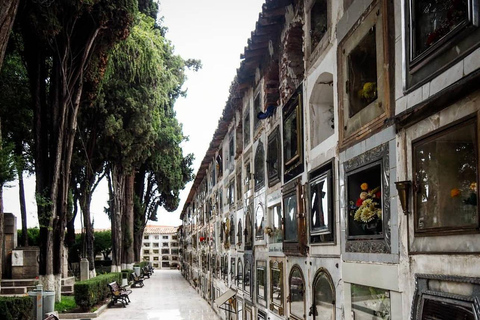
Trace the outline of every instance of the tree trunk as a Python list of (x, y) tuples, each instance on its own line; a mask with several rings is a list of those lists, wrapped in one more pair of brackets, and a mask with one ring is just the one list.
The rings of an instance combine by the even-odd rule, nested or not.
[(92, 197), (89, 191), (85, 190), (85, 192), (80, 200), (80, 205), (83, 217), (83, 222), (85, 230), (85, 253), (87, 258), (89, 262), (89, 270), (95, 270), (94, 243), (94, 236), (93, 227), (91, 221), (91, 213), (90, 206)]
[(133, 198), (134, 178), (134, 174), (130, 174), (125, 177), (125, 217), (124, 246), (124, 261), (123, 261), (128, 269), (133, 268), (134, 258), (134, 238), (133, 240), (134, 232), (134, 205)]
[(2, 0), (0, 3), (0, 71), (2, 66), (4, 58), (5, 53), (7, 46), (10, 33), (17, 11), (19, 0)]
[(19, 169), (17, 169), (18, 173), (19, 187), (19, 195), (20, 209), (21, 215), (22, 231), (21, 246), (26, 247), (28, 246), (28, 240), (27, 219), (26, 207), (25, 198), (24, 184), (23, 175), (23, 170)]
[(121, 271), (122, 267), (123, 237), (122, 230), (123, 214), (124, 204), (123, 206), (125, 186), (125, 178), (121, 171), (121, 169), (116, 166), (114, 164), (111, 173), (111, 190), (110, 190), (112, 201), (110, 202), (112, 239), (112, 272), (116, 272)]
[[(0, 281), (3, 277), (3, 273), (4, 249), (4, 220), (3, 199), (3, 185), (0, 185)], [(2, 148), (2, 144), (1, 125), (1, 120), (0, 122), (0, 148)], [(0, 290), (1, 288), (1, 281), (0, 283)]]

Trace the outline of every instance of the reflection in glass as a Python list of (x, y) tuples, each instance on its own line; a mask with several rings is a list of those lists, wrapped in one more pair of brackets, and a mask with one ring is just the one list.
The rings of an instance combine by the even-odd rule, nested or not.
[(276, 261), (272, 261), (270, 265), (270, 275), (271, 279), (270, 288), (270, 297), (273, 305), (269, 308), (283, 316), (283, 303), (284, 299), (283, 298), (284, 294), (283, 281), (283, 263)]
[(391, 309), (390, 292), (382, 289), (353, 284), (351, 286), (352, 312), (355, 314), (355, 320), (391, 320)]
[(272, 234), (271, 240), (272, 239), (271, 243), (279, 243), (283, 241), (283, 230), (282, 217), (281, 208), (280, 204), (276, 205), (271, 208), (273, 222), (272, 225), (273, 229)]
[(236, 281), (237, 286), (241, 286), (243, 282), (243, 265), (241, 260), (239, 257), (238, 261), (237, 274), (237, 283)]
[(375, 100), (377, 99), (377, 67), (376, 44), (376, 28), (372, 27), (369, 31), (348, 56), (348, 83), (347, 87), (349, 99), (349, 116), (352, 117), (363, 109)]
[(417, 56), (432, 46), (468, 19), (468, 0), (418, 0), (414, 2), (414, 8), (413, 17), (415, 22), (414, 43), (414, 48), (413, 57)]
[(328, 189), (328, 182), (326, 177), (319, 181), (314, 185), (312, 186), (311, 197), (311, 206), (312, 210), (311, 217), (311, 227), (312, 231), (322, 230), (327, 228), (329, 223), (328, 218), (328, 196), (329, 198)]
[(448, 230), (474, 229), (479, 225), (477, 204), (478, 194), (477, 180), (478, 170), (478, 164), (476, 132), (476, 120), (470, 120), (452, 129), (442, 131), (413, 145), (415, 171), (414, 180), (417, 190), (415, 197), (416, 209), (415, 222), (416, 232), (422, 232)]
[(251, 272), (251, 268), (250, 264), (246, 261), (245, 263), (245, 267), (244, 284), (244, 289), (250, 296), (251, 292), (251, 286), (250, 282)]
[(328, 25), (327, 4), (327, 0), (316, 0), (314, 6), (312, 7), (310, 15), (311, 23), (310, 29), (311, 43), (312, 51), (323, 37), (327, 30)]
[(285, 120), (284, 125), (284, 135), (283, 139), (284, 151), (284, 160), (286, 164), (290, 162), (294, 157), (298, 155), (297, 149), (298, 147), (298, 135), (297, 118), (296, 107), (294, 111), (289, 114)]
[(250, 115), (248, 111), (245, 114), (243, 126), (244, 144), (245, 146), (249, 144), (250, 140)]
[(264, 235), (264, 211), (262, 205), (259, 205), (257, 208), (256, 214), (255, 225), (255, 235), (257, 239), (263, 239)]
[(255, 169), (254, 167), (255, 190), (257, 191), (265, 185), (265, 154), (263, 144), (260, 140), (259, 142), (256, 151), (254, 161)]
[(264, 261), (257, 261), (256, 277), (257, 289), (257, 301), (261, 300), (265, 300), (266, 298), (265, 293), (266, 295), (266, 262)]
[(304, 320), (305, 310), (305, 304), (304, 300), (305, 286), (303, 278), (303, 275), (301, 271), (298, 267), (294, 266), (292, 269), (290, 276), (289, 283), (290, 307), (290, 313)]
[(315, 320), (334, 320), (335, 316), (335, 300), (333, 288), (333, 284), (329, 280), (325, 274), (326, 273), (321, 273), (315, 278), (313, 287), (314, 293), (313, 292), (314, 300), (314, 310), (311, 310)]
[(242, 300), (237, 300), (237, 320), (242, 320), (243, 318), (243, 305)]
[(297, 241), (297, 217), (296, 219), (297, 211), (297, 199), (295, 193), (290, 196), (284, 199), (285, 217), (285, 241)]

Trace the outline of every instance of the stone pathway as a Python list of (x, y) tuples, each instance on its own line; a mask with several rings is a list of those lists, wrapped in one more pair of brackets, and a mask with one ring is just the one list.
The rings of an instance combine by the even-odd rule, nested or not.
[(220, 319), (206, 301), (200, 297), (184, 278), (178, 270), (156, 270), (150, 279), (145, 279), (145, 286), (142, 288), (132, 288), (132, 293), (130, 296), (131, 303), (124, 308), (119, 304), (113, 307), (107, 309), (96, 318), (100, 320), (120, 320), (124, 319), (141, 320), (218, 320)]

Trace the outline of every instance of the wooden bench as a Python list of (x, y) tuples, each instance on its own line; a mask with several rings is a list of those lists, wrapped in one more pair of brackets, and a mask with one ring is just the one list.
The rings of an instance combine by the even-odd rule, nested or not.
[(144, 277), (140, 276), (137, 276), (134, 271), (133, 273), (130, 274), (130, 278), (132, 282), (133, 282), (132, 287), (137, 287), (137, 285), (141, 287), (145, 286), (144, 285), (143, 280), (144, 282)]
[(109, 289), (110, 287), (111, 295), (111, 303), (112, 305), (118, 303), (116, 302), (121, 302), (124, 308), (130, 301), (129, 296), (132, 292), (131, 290), (128, 290), (123, 287), (119, 286), (118, 282), (113, 282), (108, 284)]

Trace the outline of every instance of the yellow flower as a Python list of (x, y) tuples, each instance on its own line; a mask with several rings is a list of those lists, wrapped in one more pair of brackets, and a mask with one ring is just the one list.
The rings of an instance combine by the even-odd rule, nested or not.
[(366, 183), (362, 183), (361, 186), (361, 190), (365, 191), (368, 190), (368, 184)]
[(460, 191), (458, 188), (452, 188), (450, 192), (451, 198), (454, 198), (460, 195), (461, 192)]
[(478, 191), (477, 190), (477, 184), (476, 182), (472, 182), (470, 185), (470, 190), (474, 192)]

